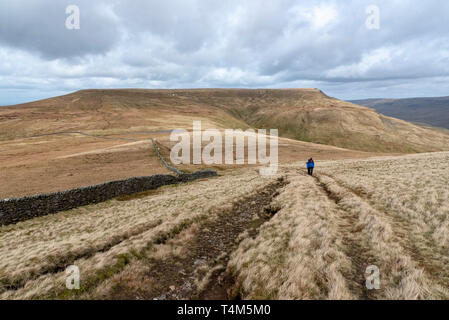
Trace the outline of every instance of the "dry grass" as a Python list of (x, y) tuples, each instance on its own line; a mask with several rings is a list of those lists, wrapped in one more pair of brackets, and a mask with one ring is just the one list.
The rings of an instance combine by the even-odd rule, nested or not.
[[(449, 208), (447, 185), (449, 181), (448, 153), (437, 153), (391, 158), (382, 158), (370, 160), (324, 162), (318, 165), (318, 175), (316, 179), (297, 174), (294, 165), (285, 168), (290, 174), (292, 182), (281, 194), (278, 199), (282, 209), (270, 222), (263, 226), (258, 238), (245, 240), (234, 254), (230, 267), (239, 278), (243, 298), (304, 299), (449, 299), (447, 286), (449, 275), (447, 243)], [(369, 265), (376, 265), (381, 271), (381, 289), (372, 291), (366, 289), (364, 285), (364, 272)]]
[[(165, 158), (170, 160), (170, 149), (175, 143), (170, 141), (168, 134), (124, 134), (117, 136), (108, 136), (106, 140), (73, 134), (69, 135), (48, 136), (30, 139), (21, 139), (5, 142), (0, 142), (0, 149), (4, 148), (5, 152), (0, 152), (0, 180), (8, 182), (0, 185), (0, 199), (52, 192), (136, 176), (170, 173), (157, 157), (149, 137), (155, 138), (160, 147)], [(279, 160), (282, 164), (312, 155), (324, 159), (366, 158), (374, 154), (303, 142), (280, 137), (279, 142)], [(223, 171), (234, 170), (237, 168), (248, 167), (248, 164), (240, 165), (213, 165), (214, 170)], [(189, 172), (212, 167), (205, 165), (180, 165), (178, 169)], [(119, 139), (134, 139), (140, 141), (134, 142), (124, 141)], [(190, 122), (188, 129), (192, 126)]]
[[(43, 217), (0, 228), (0, 254), (2, 258), (0, 265), (0, 280), (3, 285), (2, 298), (29, 298), (38, 294), (42, 297), (56, 288), (64, 287), (65, 279), (64, 269), (67, 265), (74, 264), (78, 265), (82, 271), (82, 278), (94, 277), (97, 271), (116, 264), (119, 257), (129, 254), (131, 250), (138, 252), (142, 249), (170, 238), (204, 218), (215, 208), (222, 210), (241, 197), (273, 178), (253, 178), (258, 176), (257, 171), (248, 171), (242, 174), (228, 175), (215, 179), (201, 181), (183, 185), (166, 187), (158, 194), (133, 200), (125, 201), (112, 200), (102, 204), (89, 206), (53, 215)], [(20, 290), (7, 290), (11, 288)]]
[(348, 289), (346, 282), (342, 274), (350, 268), (350, 259), (339, 250), (342, 245), (338, 239), (338, 231), (330, 218), (337, 215), (335, 206), (316, 186), (313, 180), (302, 176), (295, 176), (277, 199), (282, 208), (273, 219), (264, 225), (256, 239), (245, 239), (235, 253), (229, 266), (237, 273), (242, 282), (243, 296), (250, 299), (296, 299), (349, 298), (354, 297)]
[[(154, 132), (180, 128), (191, 129), (193, 121), (202, 121), (203, 129), (213, 128), (218, 129), (277, 128), (281, 137), (293, 139), (280, 141), (280, 161), (284, 163), (312, 155), (324, 159), (358, 158), (373, 155), (365, 153), (381, 152), (391, 154), (449, 150), (449, 135), (441, 131), (425, 128), (395, 119), (382, 116), (370, 109), (328, 97), (316, 89), (260, 90), (243, 90), (211, 89), (207, 90), (87, 90), (45, 100), (0, 109), (0, 178), (9, 183), (0, 185), (0, 198), (14, 197), (49, 192), (135, 176), (166, 172), (153, 153), (148, 138), (158, 138), (169, 147), (167, 134)], [(31, 137), (44, 134), (75, 131), (93, 135), (98, 138), (77, 134)], [(135, 144), (119, 139), (133, 139), (146, 142)], [(335, 148), (329, 146), (338, 146), (346, 150)]]
[(350, 161), (338, 162), (324, 168), (323, 172), (333, 177), (345, 186), (349, 187), (359, 193), (363, 194), (373, 203), (396, 218), (407, 221), (413, 229), (414, 233), (425, 234), (434, 242), (437, 247), (443, 251), (449, 248), (448, 228), (449, 218), (449, 189), (447, 188), (449, 176), (449, 153), (436, 153), (431, 155), (414, 155), (398, 158), (386, 158), (379, 161)]
[[(290, 183), (281, 188), (271, 207), (281, 208), (273, 218), (261, 226), (257, 234), (243, 233), (226, 268), (234, 275), (242, 298), (251, 299), (449, 299), (449, 265), (448, 240), (449, 216), (449, 152), (407, 156), (376, 158), (361, 160), (318, 161), (315, 178), (305, 175), (304, 162), (280, 166), (279, 175), (286, 176)], [(231, 211), (233, 202), (253, 193), (278, 177), (260, 177), (253, 168), (228, 171), (223, 177), (172, 187), (165, 187), (158, 191), (133, 198), (112, 201), (35, 219), (0, 228), (0, 252), (1, 298), (25, 299), (30, 298), (110, 298), (126, 287), (127, 297), (144, 298), (148, 288), (159, 287), (157, 277), (149, 275), (149, 261), (169, 263), (173, 257), (182, 258), (194, 236), (205, 231), (203, 221), (218, 211)], [(81, 270), (82, 291), (76, 293), (65, 290), (65, 266), (75, 263)], [(198, 266), (199, 277), (195, 280), (197, 288), (208, 288), (208, 283), (226, 266), (218, 264), (214, 267)], [(370, 264), (380, 268), (380, 290), (368, 290), (365, 285), (365, 270)]]

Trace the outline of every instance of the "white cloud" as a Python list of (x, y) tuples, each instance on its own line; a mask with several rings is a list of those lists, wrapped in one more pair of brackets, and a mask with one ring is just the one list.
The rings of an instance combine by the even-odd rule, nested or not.
[(394, 50), (393, 48), (382, 48), (376, 49), (369, 53), (363, 55), (360, 62), (355, 63), (348, 65), (342, 65), (328, 71), (326, 75), (330, 78), (357, 78), (359, 79), (369, 75), (370, 72), (389, 65), (392, 60), (392, 51)]
[(313, 26), (316, 28), (322, 28), (334, 21), (335, 21), (338, 15), (337, 9), (332, 6), (325, 5), (321, 5), (313, 8)]

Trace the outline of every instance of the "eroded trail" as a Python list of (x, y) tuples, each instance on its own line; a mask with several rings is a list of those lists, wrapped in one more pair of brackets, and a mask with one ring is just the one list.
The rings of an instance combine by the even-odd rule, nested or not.
[(426, 237), (426, 234), (421, 234), (414, 229), (412, 223), (407, 219), (396, 214), (391, 209), (389, 213), (380, 203), (374, 202), (371, 197), (366, 191), (357, 189), (347, 185), (330, 175), (325, 175), (334, 181), (339, 187), (343, 188), (352, 193), (362, 201), (366, 202), (375, 212), (383, 217), (390, 224), (398, 242), (417, 265), (425, 272), (427, 277), (433, 282), (441, 287), (441, 289), (445, 288), (449, 282), (449, 257), (434, 249), (437, 247), (434, 241), (430, 237)]
[[(160, 258), (143, 258), (138, 272), (140, 277), (147, 279), (155, 279), (153, 285), (146, 285), (139, 287), (137, 291), (134, 284), (127, 281), (117, 281), (107, 294), (108, 298), (119, 299), (133, 299), (137, 297), (143, 299), (236, 299), (238, 294), (235, 290), (235, 281), (232, 275), (226, 271), (230, 255), (243, 237), (255, 237), (260, 226), (274, 215), (280, 209), (272, 205), (272, 201), (279, 194), (277, 190), (288, 183), (283, 177), (279, 179), (236, 203), (230, 209), (217, 213), (194, 228), (189, 238), (178, 250), (182, 250), (183, 254), (167, 254)], [(166, 242), (161, 240), (160, 246), (171, 246)], [(123, 275), (123, 279), (127, 279), (129, 275)]]
[[(260, 233), (254, 240), (245, 240), (234, 254), (231, 263), (243, 293), (243, 298), (296, 299), (447, 299), (449, 295), (445, 282), (445, 266), (440, 265), (447, 259), (438, 255), (438, 251), (427, 242), (422, 241), (422, 236), (415, 232), (412, 223), (396, 217), (394, 213), (383, 209), (380, 204), (372, 202), (368, 195), (343, 185), (328, 175), (318, 173), (313, 179), (295, 168), (288, 170), (288, 179), (292, 182), (283, 189), (277, 199), (281, 208), (274, 218), (262, 226)], [(373, 274), (373, 267), (379, 271), (380, 288), (367, 287)]]
[[(138, 194), (133, 196), (29, 220), (18, 224), (0, 228), (1, 251), (3, 259), (0, 268), (0, 296), (5, 299), (25, 298), (40, 299), (61, 299), (92, 298), (107, 299), (121, 281), (122, 276), (130, 270), (141, 278), (133, 278), (139, 285), (132, 289), (133, 293), (128, 292), (130, 298), (135, 299), (140, 297), (140, 287), (150, 287), (159, 290), (161, 285), (150, 276), (142, 276), (154, 262), (159, 262), (171, 257), (191, 257), (193, 252), (204, 255), (192, 246), (194, 239), (198, 238), (198, 246), (208, 248), (203, 237), (208, 235), (212, 239), (219, 238), (222, 233), (230, 235), (224, 237), (225, 245), (216, 246), (212, 256), (221, 254), (220, 250), (226, 251), (235, 236), (229, 229), (241, 227), (237, 225), (229, 227), (225, 225), (226, 219), (221, 219), (219, 213), (230, 213), (233, 204), (259, 190), (263, 194), (269, 185), (276, 181), (276, 177), (267, 178), (255, 176), (253, 171), (175, 186), (168, 186), (155, 192)], [(69, 264), (79, 267), (81, 278), (81, 290), (67, 290), (65, 269)], [(204, 267), (201, 259), (195, 258), (196, 266)], [(218, 221), (217, 227), (207, 224), (208, 221)], [(259, 194), (259, 198), (270, 198)], [(202, 225), (203, 234), (198, 233)], [(204, 229), (210, 227), (209, 232)]]
[[(6, 299), (282, 299), (449, 299), (449, 256), (445, 250), (449, 241), (442, 233), (449, 224), (445, 188), (448, 175), (436, 170), (432, 181), (441, 181), (433, 187), (437, 191), (424, 193), (421, 188), (428, 188), (429, 181), (422, 182), (408, 172), (416, 166), (413, 158), (397, 175), (404, 183), (385, 177), (377, 178), (379, 162), (361, 162), (357, 165), (333, 162), (310, 177), (293, 165), (282, 167), (276, 177), (259, 176), (254, 170), (244, 170), (212, 179), (136, 195), (0, 228), (0, 252), (3, 258), (0, 265), (0, 297)], [(67, 290), (65, 268), (68, 264), (78, 265), (81, 272), (81, 290)], [(380, 289), (370, 289), (366, 287), (367, 266), (376, 266), (380, 272)], [(384, 189), (402, 192), (389, 197), (384, 196)], [(407, 202), (408, 198), (421, 203), (422, 207)], [(416, 189), (408, 190), (411, 178)], [(443, 155), (438, 155), (442, 160), (443, 166), (447, 161)], [(403, 159), (396, 166), (402, 169)], [(396, 165), (391, 160), (386, 166)]]
[(359, 216), (356, 214), (343, 208), (339, 204), (342, 199), (331, 191), (327, 185), (320, 180), (318, 176), (315, 176), (316, 184), (327, 197), (330, 201), (334, 202), (336, 206), (335, 215), (329, 217), (337, 228), (343, 244), (342, 248), (345, 254), (351, 260), (351, 269), (349, 273), (343, 274), (348, 282), (349, 289), (360, 299), (367, 300), (376, 298), (380, 292), (373, 290), (369, 290), (366, 286), (365, 272), (367, 267), (371, 265), (379, 265), (378, 259), (372, 255), (369, 245), (363, 237), (360, 226), (358, 228)]
[(345, 186), (329, 175), (317, 175), (316, 180), (326, 193), (349, 217), (348, 221), (351, 226), (348, 230), (342, 230), (342, 236), (347, 245), (346, 251), (349, 257), (354, 261), (360, 274), (369, 265), (375, 265), (381, 270), (383, 285), (380, 290), (370, 291), (364, 290), (368, 297), (399, 299), (413, 299), (429, 297), (438, 298), (447, 297), (447, 291), (444, 285), (444, 278), (439, 277), (435, 270), (441, 270), (440, 257), (432, 256), (432, 248), (426, 248), (425, 253), (417, 248), (424, 243), (414, 238), (413, 231), (408, 222), (384, 211), (379, 206), (372, 202), (366, 194)]

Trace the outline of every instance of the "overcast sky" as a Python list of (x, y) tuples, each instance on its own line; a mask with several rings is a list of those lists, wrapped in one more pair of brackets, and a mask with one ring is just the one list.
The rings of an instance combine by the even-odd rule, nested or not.
[[(314, 1), (286, 0), (153, 0), (20, 0), (8, 1), (0, 1), (0, 105), (14, 104), (67, 93), (86, 88), (182, 88), (215, 87), (272, 88), (312, 87), (322, 89), (329, 95), (343, 99), (383, 97), (449, 96), (449, 1), (369, 0)], [(66, 8), (70, 5), (77, 5), (80, 11), (80, 29), (66, 29)], [(375, 21), (366, 10), (371, 4), (379, 7), (380, 29), (367, 28), (366, 20)]]

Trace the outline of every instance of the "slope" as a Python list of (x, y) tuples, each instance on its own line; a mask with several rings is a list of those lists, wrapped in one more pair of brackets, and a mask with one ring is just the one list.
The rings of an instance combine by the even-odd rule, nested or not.
[(449, 135), (403, 121), (381, 115), (374, 110), (329, 97), (317, 89), (253, 90), (241, 89), (154, 90), (86, 90), (63, 96), (22, 105), (3, 108), (0, 112), (0, 140), (25, 137), (59, 131), (89, 130), (96, 134), (112, 134), (150, 130), (164, 130), (178, 128), (191, 128), (193, 120), (202, 120), (204, 128), (210, 127), (225, 128), (278, 128), (282, 137), (364, 151), (379, 152), (422, 152), (446, 150), (449, 145)]

